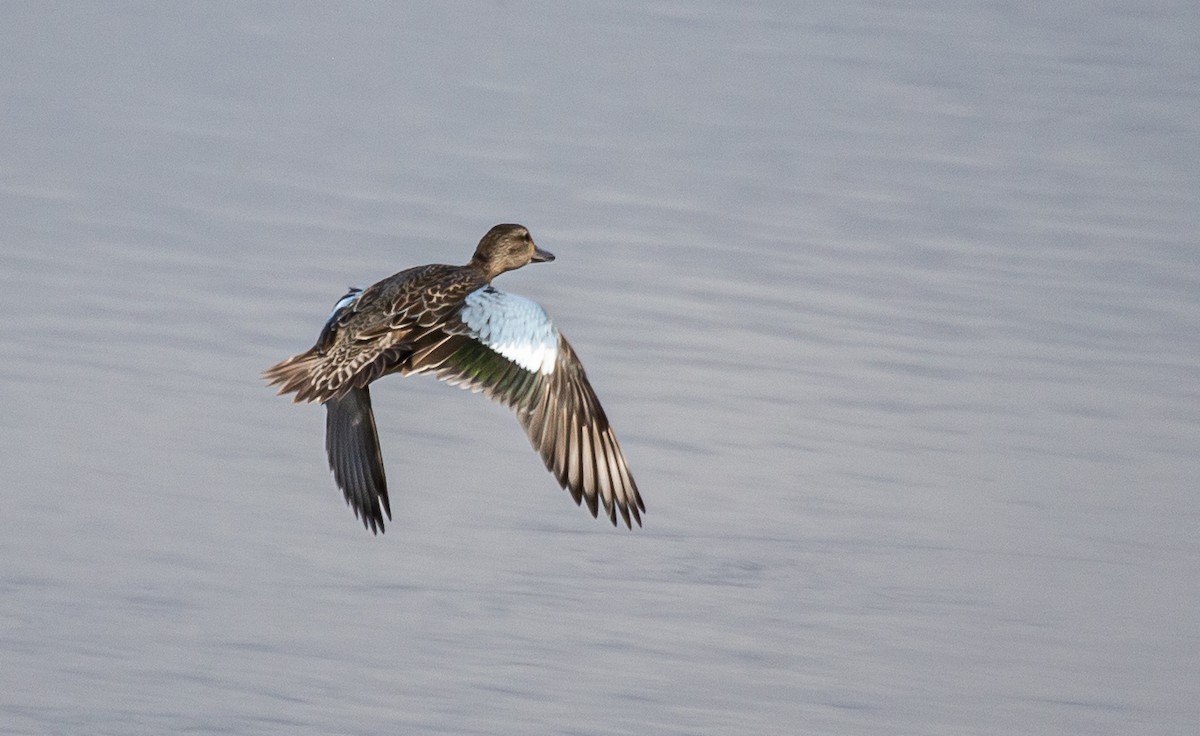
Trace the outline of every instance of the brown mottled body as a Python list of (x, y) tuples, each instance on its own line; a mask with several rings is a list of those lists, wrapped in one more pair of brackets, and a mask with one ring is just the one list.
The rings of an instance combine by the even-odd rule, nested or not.
[(553, 260), (553, 256), (535, 246), (525, 227), (499, 224), (483, 237), (471, 261), (464, 266), (430, 265), (405, 270), (377, 283), (356, 296), (351, 292), (330, 318), (313, 347), (266, 370), (263, 376), (283, 394), (294, 393), (296, 402), (319, 401), (327, 407), (327, 450), (331, 469), (348, 502), (371, 531), (383, 531), (383, 515), (391, 516), (385, 476), (367, 385), (388, 373), (432, 373), (446, 382), (480, 392), (511, 407), (548, 468), (578, 504), (585, 501), (595, 517), (601, 502), (614, 525), (618, 511), (629, 528), (645, 509), (616, 437), (572, 347), (559, 333), (552, 370), (532, 370), (504, 356), (476, 336), (461, 317), (466, 297), (488, 286), (496, 275), (533, 262)]

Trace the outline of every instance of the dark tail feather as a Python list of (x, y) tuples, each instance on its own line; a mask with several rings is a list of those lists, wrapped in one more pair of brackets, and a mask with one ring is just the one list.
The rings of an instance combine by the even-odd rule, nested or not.
[(391, 514), (383, 463), (368, 388), (350, 390), (343, 397), (331, 399), (325, 403), (327, 410), (327, 425), (326, 446), (330, 469), (347, 502), (369, 530), (376, 534), (384, 531), (384, 514), (391, 520)]

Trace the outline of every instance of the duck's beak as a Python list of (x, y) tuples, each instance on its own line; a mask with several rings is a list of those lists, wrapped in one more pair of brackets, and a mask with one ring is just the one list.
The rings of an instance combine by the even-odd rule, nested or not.
[(555, 256), (551, 253), (540, 248), (535, 245), (535, 249), (532, 257), (531, 258), (531, 262), (549, 262), (555, 260)]

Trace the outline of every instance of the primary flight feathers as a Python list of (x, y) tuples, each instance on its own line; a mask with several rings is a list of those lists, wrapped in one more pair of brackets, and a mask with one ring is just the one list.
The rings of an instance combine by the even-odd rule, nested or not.
[(470, 262), (464, 266), (430, 265), (404, 270), (363, 290), (353, 289), (338, 301), (313, 347), (266, 370), (263, 377), (297, 402), (318, 401), (327, 407), (326, 446), (330, 468), (349, 505), (372, 532), (384, 531), (384, 515), (391, 518), (386, 481), (368, 385), (384, 375), (430, 373), (443, 381), (482, 393), (513, 408), (530, 441), (559, 483), (596, 516), (601, 505), (615, 526), (618, 512), (628, 528), (640, 523), (644, 505), (614, 433), (573, 349), (537, 302), (492, 288), (494, 277), (532, 262), (552, 261), (554, 256), (536, 246), (526, 228), (511, 223), (494, 226), (481, 240)]

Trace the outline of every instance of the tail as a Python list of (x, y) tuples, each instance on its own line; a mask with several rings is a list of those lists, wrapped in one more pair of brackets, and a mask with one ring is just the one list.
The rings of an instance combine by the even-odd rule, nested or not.
[(347, 502), (369, 530), (375, 533), (384, 531), (384, 514), (391, 520), (391, 513), (381, 452), (368, 388), (350, 390), (344, 397), (329, 399), (325, 404), (327, 411), (327, 425), (326, 446), (329, 464), (336, 483), (343, 493)]
[(315, 347), (303, 353), (291, 357), (269, 368), (262, 373), (262, 377), (267, 380), (269, 385), (279, 385), (278, 395), (296, 394), (293, 400), (297, 403), (316, 401), (322, 401), (327, 398), (318, 388), (316, 379), (323, 362), (323, 357)]

